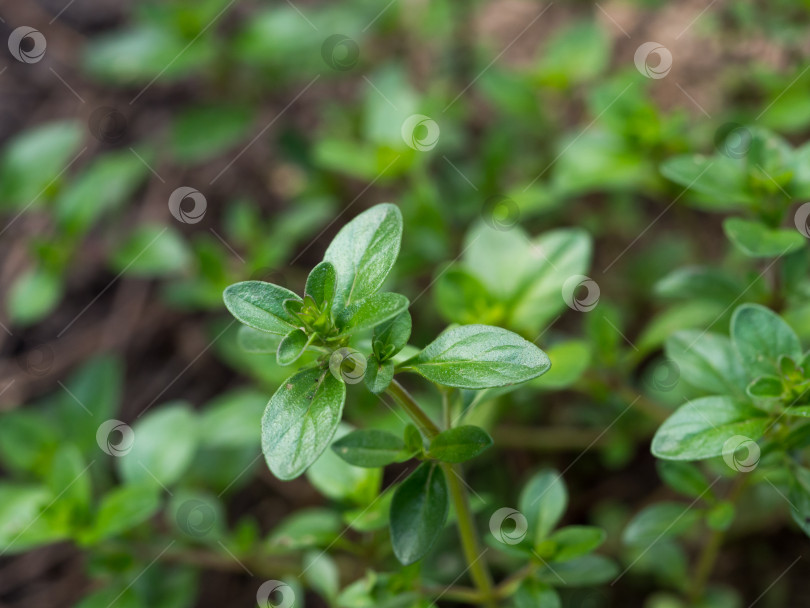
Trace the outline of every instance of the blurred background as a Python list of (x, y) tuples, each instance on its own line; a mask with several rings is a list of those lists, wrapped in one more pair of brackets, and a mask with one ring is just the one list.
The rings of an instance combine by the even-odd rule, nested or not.
[[(373, 204), (390, 200), (400, 206), (406, 223), (401, 256), (395, 269), (397, 288), (412, 300), (413, 344), (424, 346), (448, 321), (496, 323), (514, 329), (552, 354), (556, 369), (528, 390), (482, 406), (480, 423), (490, 427), (497, 446), (469, 475), (472, 486), (498, 505), (511, 505), (520, 483), (541, 463), (564, 469), (571, 496), (569, 523), (593, 523), (609, 530), (605, 552), (633, 567), (614, 586), (565, 596), (566, 606), (664, 606), (669, 593), (687, 586), (694, 552), (674, 542), (639, 555), (622, 543), (622, 529), (641, 507), (670, 495), (660, 484), (648, 442), (658, 423), (683, 399), (661, 358), (661, 344), (673, 328), (728, 326), (726, 303), (660, 284), (675, 269), (700, 262), (755, 277), (760, 270), (725, 247), (722, 184), (689, 190), (701, 177), (661, 165), (684, 154), (734, 154), (753, 131), (762, 128), (802, 145), (810, 132), (810, 3), (783, 1), (5, 1), (0, 9), (0, 606), (252, 606), (261, 581), (300, 571), (301, 554), (343, 539), (334, 565), (343, 588), (371, 567), (394, 570), (384, 534), (370, 522), (349, 541), (339, 534), (348, 513), (365, 507), (394, 479), (376, 472), (359, 476), (324, 465), (303, 479), (278, 482), (260, 459), (258, 424), (267, 399), (285, 377), (271, 354), (245, 353), (236, 342), (236, 326), (223, 310), (221, 291), (230, 283), (253, 277), (301, 290), (308, 271), (343, 224)], [(758, 606), (807, 606), (806, 560), (786, 571), (796, 555), (804, 555), (807, 539), (786, 524), (786, 516), (731, 537), (719, 558), (715, 576), (735, 597), (754, 602), (784, 572)], [(542, 306), (518, 311), (500, 274), (531, 253), (529, 246), (551, 247), (557, 261), (535, 288), (547, 296)], [(128, 431), (164, 447), (147, 471), (115, 457), (128, 448)], [(350, 395), (347, 422), (394, 424), (373, 399)], [(441, 547), (454, 548), (452, 531), (442, 541), (431, 567), (438, 581), (450, 582), (464, 568)], [(360, 606), (318, 587), (318, 576), (298, 595), (311, 606)], [(582, 276), (572, 303), (559, 295), (571, 276)], [(771, 514), (774, 496), (763, 496), (750, 510)], [(757, 285), (737, 301), (763, 300)], [(358, 539), (369, 535), (382, 537), (371, 550)], [(137, 485), (159, 484), (159, 499)]]

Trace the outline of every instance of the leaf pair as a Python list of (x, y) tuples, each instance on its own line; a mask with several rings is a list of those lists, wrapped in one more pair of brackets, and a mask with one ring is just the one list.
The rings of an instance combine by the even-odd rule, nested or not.
[[(403, 462), (421, 453), (423, 449), (421, 438), (413, 425), (409, 425), (406, 429), (406, 437), (403, 439), (392, 433), (373, 429), (355, 431), (343, 437), (332, 445), (333, 450), (348, 463), (361, 467), (380, 467), (399, 462)], [(426, 454), (426, 458), (449, 463), (460, 463), (476, 457), (492, 445), (492, 439), (483, 429), (470, 425), (462, 425), (442, 432), (432, 439)]]

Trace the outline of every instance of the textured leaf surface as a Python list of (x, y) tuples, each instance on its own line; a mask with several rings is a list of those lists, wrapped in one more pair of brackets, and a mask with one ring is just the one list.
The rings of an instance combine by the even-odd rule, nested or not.
[(323, 260), (332, 262), (337, 272), (337, 290), (336, 301), (340, 307), (347, 306), (369, 296), (379, 290), (392, 268), (399, 253), (402, 234), (402, 217), (398, 208), (392, 204), (380, 204), (362, 213), (342, 228), (327, 249)]
[(751, 378), (779, 373), (779, 359), (781, 355), (787, 355), (798, 361), (802, 355), (799, 339), (789, 325), (776, 314), (767, 308), (754, 304), (746, 304), (736, 309), (731, 322), (731, 335), (733, 343), (741, 358), (743, 364)]
[(398, 560), (404, 565), (409, 565), (423, 558), (430, 550), (444, 527), (449, 511), (448, 489), (444, 472), (438, 465), (423, 462), (395, 491), (391, 507), (390, 526), (393, 549)]
[(284, 305), (284, 301), (290, 299), (298, 301), (302, 299), (294, 293), (282, 287), (273, 284), (260, 281), (246, 281), (232, 285), (225, 289), (224, 296), (225, 305), (234, 317), (242, 323), (255, 329), (274, 334), (286, 335), (296, 327), (297, 321), (287, 310)]
[(312, 464), (329, 445), (339, 425), (345, 399), (345, 384), (337, 379), (327, 370), (310, 369), (299, 372), (283, 383), (270, 400), (262, 419), (262, 449), (267, 463), (272, 472), (281, 479), (288, 480), (299, 476)]
[(352, 431), (332, 444), (332, 449), (344, 460), (353, 465), (363, 467), (380, 467), (404, 460), (406, 448), (403, 439), (389, 432), (375, 429)]
[(546, 354), (536, 346), (514, 333), (501, 328), (483, 325), (454, 326), (445, 331), (419, 354), (412, 368), (427, 379), (442, 385), (461, 388), (476, 389), (500, 386), (527, 381), (542, 374), (550, 368), (550, 362)]
[(372, 328), (396, 317), (408, 309), (409, 300), (401, 294), (384, 292), (375, 294), (344, 309), (339, 317), (338, 325), (347, 330), (357, 331)]
[(742, 436), (755, 441), (761, 437), (769, 422), (762, 412), (747, 404), (738, 402), (730, 397), (722, 396), (713, 396), (694, 400), (682, 406), (660, 426), (652, 442), (652, 453), (659, 458), (678, 460), (697, 460), (720, 456), (723, 452), (725, 442), (735, 436)]

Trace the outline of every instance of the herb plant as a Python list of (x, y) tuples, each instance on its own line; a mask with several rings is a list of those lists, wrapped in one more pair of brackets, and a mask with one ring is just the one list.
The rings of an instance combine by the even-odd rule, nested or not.
[[(565, 507), (565, 491), (558, 473), (544, 473), (529, 483), (521, 500), (523, 512), (534, 514), (528, 523), (533, 539), (513, 549), (530, 563), (524, 574), (495, 588), (483, 555), (460, 463), (470, 461), (494, 443), (484, 428), (459, 422), (452, 414), (451, 403), (458, 389), (472, 391), (510, 387), (540, 376), (550, 368), (549, 358), (536, 345), (505, 329), (478, 324), (450, 326), (422, 350), (408, 345), (412, 327), (406, 296), (381, 290), (399, 254), (402, 231), (402, 218), (396, 205), (380, 204), (363, 213), (341, 229), (307, 279), (303, 297), (274, 284), (257, 281), (240, 282), (225, 289), (224, 300), (230, 312), (244, 325), (242, 342), (275, 349), (278, 365), (291, 366), (310, 350), (317, 357), (283, 382), (270, 400), (262, 418), (262, 450), (270, 470), (283, 481), (302, 475), (330, 447), (351, 466), (376, 468), (415, 459), (421, 463), (396, 487), (390, 499), (390, 535), (394, 556), (405, 566), (421, 561), (430, 551), (448, 521), (451, 505), (458, 526), (461, 546), (477, 591), (468, 595), (484, 605), (494, 606), (517, 591), (536, 600), (554, 593), (547, 584), (553, 568), (548, 565), (545, 576), (533, 576), (546, 559), (560, 562), (573, 573), (599, 568), (611, 572), (611, 565), (594, 556), (591, 561), (581, 558), (602, 543), (604, 533), (594, 528), (570, 527), (551, 534)], [(387, 395), (412, 420), (401, 436), (377, 429), (357, 429), (333, 441), (341, 421), (347, 386), (361, 381), (371, 393)], [(398, 379), (402, 373), (415, 373), (432, 383), (443, 396), (443, 423), (434, 421)]]

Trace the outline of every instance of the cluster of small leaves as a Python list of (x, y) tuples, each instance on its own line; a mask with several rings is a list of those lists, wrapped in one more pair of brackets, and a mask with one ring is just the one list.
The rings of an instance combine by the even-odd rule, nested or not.
[(810, 145), (805, 145), (795, 150), (786, 140), (761, 127), (736, 125), (718, 145), (719, 149), (713, 156), (689, 155), (674, 157), (666, 161), (661, 168), (663, 175), (693, 192), (693, 201), (697, 206), (713, 211), (744, 210), (752, 218), (730, 217), (723, 224), (726, 235), (734, 246), (745, 255), (754, 258), (783, 256), (802, 249), (806, 238), (794, 229), (780, 227), (786, 211), (794, 201), (810, 197), (810, 174), (806, 171), (810, 157)]
[(517, 543), (518, 537), (505, 543), (503, 537), (489, 536), (487, 540), (490, 546), (517, 559), (527, 561), (532, 575), (515, 585), (514, 606), (518, 608), (542, 606), (559, 607), (563, 605), (555, 588), (587, 587), (602, 584), (616, 577), (618, 571), (614, 561), (593, 552), (605, 542), (606, 532), (596, 526), (572, 525), (557, 528), (568, 506), (568, 492), (560, 474), (553, 469), (544, 469), (535, 474), (524, 486), (518, 501), (518, 513), (525, 517), (526, 530), (517, 527), (512, 533), (526, 536)]
[[(483, 325), (452, 326), (422, 350), (407, 346), (411, 325), (406, 296), (380, 291), (399, 254), (403, 220), (396, 205), (381, 204), (361, 214), (341, 229), (307, 279), (303, 298), (280, 286), (257, 281), (240, 282), (225, 289), (224, 300), (230, 312), (246, 326), (251, 345), (264, 340), (268, 350), (274, 344), (279, 365), (292, 365), (308, 349), (319, 354), (314, 361), (287, 379), (269, 401), (262, 422), (262, 447), (269, 469), (281, 479), (293, 479), (308, 469), (332, 442), (341, 420), (346, 394), (346, 382), (357, 369), (358, 357), (365, 362), (364, 383), (372, 393), (391, 392), (395, 399), (402, 399), (401, 387), (391, 390), (395, 372), (414, 372), (441, 387), (477, 390), (523, 383), (542, 374), (551, 367), (547, 356), (533, 344), (505, 329)], [(355, 431), (333, 442), (335, 453), (352, 465), (375, 468), (416, 458), (423, 461), (394, 491), (390, 511), (390, 525), (394, 554), (405, 565), (425, 557), (447, 522), (450, 503), (445, 465), (470, 460), (491, 445), (492, 440), (483, 429), (463, 424), (434, 433), (408, 425), (403, 437), (372, 429)], [(362, 342), (362, 333), (371, 331), (371, 339)], [(341, 366), (353, 357), (350, 371)], [(367, 349), (362, 354), (349, 344)]]
[(653, 454), (662, 459), (679, 461), (702, 460), (723, 456), (731, 469), (747, 473), (757, 467), (760, 475), (771, 474), (787, 475), (792, 496), (791, 507), (795, 519), (807, 533), (807, 511), (807, 470), (800, 458), (801, 449), (810, 445), (809, 424), (805, 421), (810, 414), (810, 353), (803, 353), (799, 339), (791, 327), (775, 313), (760, 305), (748, 304), (738, 307), (732, 316), (730, 338), (709, 332), (679, 331), (666, 342), (667, 355), (680, 367), (682, 380), (706, 395), (687, 402), (658, 429), (652, 444)]
[[(256, 428), (266, 401), (258, 391), (242, 389), (225, 393), (196, 411), (186, 402), (172, 402), (150, 409), (131, 428), (116, 419), (122, 398), (123, 366), (114, 356), (101, 356), (88, 361), (63, 383), (64, 387), (22, 410), (3, 413), (0, 417), (0, 453), (7, 475), (0, 483), (0, 554), (8, 556), (53, 543), (73, 542), (88, 553), (88, 575), (94, 580), (94, 588), (77, 606), (81, 608), (103, 608), (114, 603), (134, 608), (192, 606), (198, 591), (197, 571), (188, 565), (153, 561), (169, 544), (175, 552), (191, 549), (210, 552), (213, 560), (231, 553), (248, 561), (263, 541), (257, 524), (245, 517), (228, 530), (225, 515), (227, 497), (248, 483), (259, 446)], [(108, 419), (115, 422), (109, 433), (100, 433), (99, 426)], [(261, 550), (273, 553), (283, 549), (272, 541)]]

